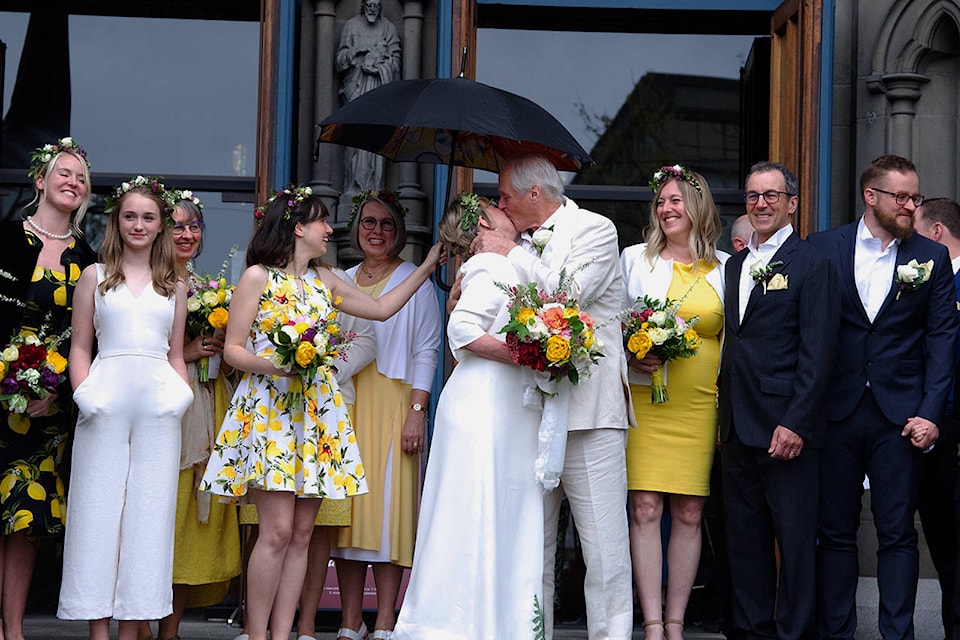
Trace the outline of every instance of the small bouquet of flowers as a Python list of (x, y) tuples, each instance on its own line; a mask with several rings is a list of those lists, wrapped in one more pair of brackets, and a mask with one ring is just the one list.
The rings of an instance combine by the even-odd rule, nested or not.
[(67, 359), (58, 352), (59, 345), (69, 336), (69, 328), (54, 336), (47, 336), (49, 318), (37, 332), (29, 329), (21, 329), (0, 353), (0, 401), (12, 413), (20, 414), (25, 413), (28, 401), (44, 399), (64, 381)]
[[(269, 360), (277, 368), (287, 372), (296, 372), (301, 389), (314, 378), (321, 367), (333, 367), (338, 358), (345, 359), (345, 352), (356, 333), (349, 331), (342, 331), (337, 320), (339, 312), (335, 309), (323, 317), (300, 316), (293, 318), (287, 318), (280, 322), (274, 322), (272, 318), (266, 316), (261, 320), (259, 328), (266, 336), (274, 348)], [(296, 389), (291, 389), (291, 393), (297, 393)]]
[(509, 296), (509, 322), (498, 332), (506, 334), (505, 339), (515, 363), (532, 369), (537, 380), (536, 386), (524, 390), (524, 406), (540, 408), (542, 399), (542, 412), (538, 435), (538, 454), (534, 465), (536, 478), (547, 492), (558, 486), (563, 467), (567, 430), (567, 419), (570, 395), (559, 387), (563, 380), (568, 380), (573, 386), (583, 382), (591, 374), (591, 369), (604, 354), (602, 341), (595, 336), (594, 320), (567, 292), (572, 278), (563, 271), (556, 291), (548, 294), (533, 283), (513, 287), (497, 283)]
[[(235, 287), (227, 283), (224, 273), (237, 248), (235, 245), (229, 253), (217, 276), (202, 274), (193, 274), (190, 279), (191, 284), (187, 299), (187, 316), (186, 327), (187, 335), (192, 339), (225, 330), (229, 317), (228, 309)], [(212, 367), (210, 357), (204, 356), (197, 363), (199, 380), (204, 383), (216, 377), (219, 360), (218, 355)]]
[[(698, 316), (685, 320), (676, 312), (683, 301), (672, 301), (668, 299), (664, 302), (646, 296), (638, 299), (623, 315), (621, 321), (626, 351), (638, 359), (644, 358), (650, 352), (663, 362), (678, 358), (687, 358), (696, 354), (701, 344), (700, 338), (693, 326), (700, 320)], [(659, 366), (651, 375), (652, 380), (651, 389), (653, 404), (660, 404), (669, 401), (663, 374), (663, 367)]]
[(520, 286), (504, 287), (511, 299), (509, 307), (510, 321), (499, 331), (506, 334), (506, 341), (515, 363), (548, 374), (551, 381), (566, 379), (575, 385), (588, 376), (590, 369), (603, 355), (601, 341), (594, 336), (594, 322), (590, 314), (580, 309), (576, 300), (570, 299), (562, 289), (549, 294), (539, 289), (535, 283)]

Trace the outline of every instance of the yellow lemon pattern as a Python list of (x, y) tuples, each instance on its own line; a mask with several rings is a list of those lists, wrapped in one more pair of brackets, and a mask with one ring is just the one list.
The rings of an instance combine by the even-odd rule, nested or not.
[[(311, 384), (302, 389), (298, 381), (288, 377), (246, 373), (237, 388), (219, 433), (201, 484), (203, 490), (229, 498), (245, 495), (248, 487), (274, 491), (289, 491), (301, 496), (341, 499), (367, 492), (363, 468), (350, 419), (331, 370), (322, 367)], [(302, 294), (289, 274), (268, 268), (268, 279), (250, 335), (254, 350), (261, 357), (270, 358), (269, 342), (261, 331), (287, 322), (287, 318), (307, 316), (315, 320), (333, 312), (330, 293), (322, 281), (312, 272), (304, 278)]]

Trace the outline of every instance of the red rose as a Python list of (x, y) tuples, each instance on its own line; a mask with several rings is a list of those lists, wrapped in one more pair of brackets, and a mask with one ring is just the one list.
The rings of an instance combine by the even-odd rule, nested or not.
[(40, 345), (24, 345), (19, 348), (19, 361), (22, 368), (37, 368), (46, 358), (46, 348)]

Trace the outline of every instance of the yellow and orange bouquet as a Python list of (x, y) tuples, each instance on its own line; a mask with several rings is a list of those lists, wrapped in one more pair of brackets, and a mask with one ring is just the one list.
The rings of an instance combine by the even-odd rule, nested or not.
[[(215, 332), (225, 330), (229, 317), (228, 309), (235, 286), (227, 283), (224, 273), (236, 250), (235, 245), (224, 262), (218, 275), (192, 274), (190, 280), (191, 284), (186, 302), (187, 312), (186, 331), (190, 339), (211, 335)], [(210, 378), (209, 357), (204, 357), (197, 361), (199, 380), (206, 383)]]
[(501, 286), (510, 296), (509, 314), (511, 319), (498, 333), (506, 333), (506, 341), (515, 363), (548, 374), (551, 381), (566, 379), (575, 385), (588, 376), (591, 368), (602, 356), (603, 343), (594, 335), (594, 319), (580, 308), (576, 300), (570, 298), (562, 287), (556, 292), (549, 294), (539, 289), (535, 283), (519, 286)]
[(351, 331), (342, 331), (338, 321), (339, 312), (335, 307), (339, 302), (338, 298), (331, 311), (324, 316), (303, 315), (292, 318), (283, 318), (278, 323), (273, 317), (265, 316), (261, 319), (259, 328), (274, 347), (269, 359), (275, 367), (289, 373), (295, 371), (301, 387), (310, 384), (322, 366), (334, 368), (335, 361), (339, 358), (344, 358), (344, 353), (355, 334)]
[(14, 336), (6, 347), (0, 353), (0, 401), (9, 412), (20, 414), (24, 413), (30, 400), (41, 400), (57, 390), (58, 386), (65, 380), (67, 360), (58, 350), (60, 345), (70, 334), (69, 328), (56, 336), (46, 336), (49, 325), (45, 322), (38, 331), (23, 329)]
[[(668, 300), (664, 302), (645, 296), (636, 300), (633, 306), (621, 316), (622, 328), (626, 352), (641, 360), (649, 353), (654, 355), (663, 362), (678, 358), (687, 358), (696, 354), (701, 344), (700, 338), (693, 326), (700, 320), (697, 315), (685, 321), (677, 312), (681, 302)], [(656, 404), (667, 402), (668, 398), (662, 366), (653, 371), (651, 388), (652, 402)]]

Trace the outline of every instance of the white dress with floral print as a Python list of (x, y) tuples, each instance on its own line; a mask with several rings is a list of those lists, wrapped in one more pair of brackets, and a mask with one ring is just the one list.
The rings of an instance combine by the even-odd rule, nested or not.
[[(239, 383), (219, 432), (201, 484), (201, 489), (218, 495), (236, 497), (244, 495), (249, 487), (271, 491), (289, 491), (299, 496), (341, 499), (367, 492), (363, 468), (352, 426), (333, 373), (326, 367), (320, 367), (314, 381), (300, 392), (301, 385), (296, 378), (246, 373)], [(266, 285), (248, 344), (259, 357), (270, 358), (272, 345), (260, 329), (303, 314), (315, 320), (335, 312), (329, 289), (311, 269), (301, 280), (303, 292), (298, 289), (296, 278), (280, 270), (268, 268)]]

